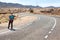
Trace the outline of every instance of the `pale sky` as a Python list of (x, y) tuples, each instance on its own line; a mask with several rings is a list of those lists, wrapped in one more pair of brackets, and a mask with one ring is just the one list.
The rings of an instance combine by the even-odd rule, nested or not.
[(34, 6), (38, 5), (44, 7), (51, 6), (60, 7), (60, 0), (0, 0), (0, 2), (4, 2), (11, 3), (17, 3), (25, 5), (34, 5)]

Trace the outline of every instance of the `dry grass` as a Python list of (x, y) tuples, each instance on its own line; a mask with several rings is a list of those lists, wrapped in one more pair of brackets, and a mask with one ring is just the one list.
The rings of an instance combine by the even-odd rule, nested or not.
[[(24, 12), (25, 14), (25, 12), (37, 14), (50, 15), (60, 15), (60, 8), (31, 8), (33, 9), (27, 8), (0, 8), (0, 23), (3, 23), (8, 21), (8, 17), (10, 14), (11, 13), (19, 13)], [(31, 11), (32, 9), (32, 13)], [(16, 16), (16, 18), (17, 18), (17, 17)]]

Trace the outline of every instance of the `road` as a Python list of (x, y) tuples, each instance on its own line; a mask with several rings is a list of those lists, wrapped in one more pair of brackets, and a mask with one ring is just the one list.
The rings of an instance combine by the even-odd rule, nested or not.
[[(37, 20), (34, 21), (30, 24), (29, 25), (26, 25), (27, 26), (21, 29), (16, 29), (16, 31), (9, 31), (10, 32), (4, 33), (4, 34), (0, 34), (0, 40), (59, 40), (60, 39), (59, 37), (60, 37), (60, 35), (59, 35), (60, 32), (59, 31), (60, 29), (59, 26), (60, 26), (59, 24), (60, 24), (59, 22), (60, 22), (60, 18), (56, 17), (45, 16), (45, 15), (35, 15), (37, 17)], [(29, 16), (29, 15), (28, 15)], [(31, 16), (31, 15), (30, 15)], [(38, 16), (38, 17), (37, 16)], [(56, 23), (57, 22), (57, 23)]]
[(60, 40), (60, 17), (55, 17), (56, 19), (56, 25), (54, 29), (47, 39), (48, 40)]

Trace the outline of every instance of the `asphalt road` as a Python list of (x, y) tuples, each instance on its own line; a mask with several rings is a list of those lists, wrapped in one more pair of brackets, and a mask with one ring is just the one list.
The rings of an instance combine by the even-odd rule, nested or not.
[[(38, 16), (37, 20), (36, 20), (29, 25), (28, 25), (25, 27), (21, 29), (17, 29), (16, 31), (11, 31), (7, 33), (3, 34), (0, 34), (0, 40), (58, 40), (57, 39), (60, 40), (58, 39), (59, 37), (59, 29), (60, 31), (59, 27), (59, 23), (60, 19), (58, 18), (56, 18), (58, 24), (56, 24), (56, 27), (50, 35), (49, 32), (50, 31), (53, 26), (54, 28), (55, 21), (56, 20), (52, 17), (41, 15), (36, 15), (34, 16)], [(56, 39), (54, 38), (56, 37)], [(28, 16), (29, 16), (29, 15), (28, 14)], [(30, 16), (31, 16), (31, 15), (30, 14)], [(47, 35), (47, 36), (46, 37), (46, 35)]]
[(56, 19), (56, 25), (54, 29), (50, 35), (49, 33), (49, 38), (48, 36), (47, 40), (60, 40), (60, 17), (55, 17)]

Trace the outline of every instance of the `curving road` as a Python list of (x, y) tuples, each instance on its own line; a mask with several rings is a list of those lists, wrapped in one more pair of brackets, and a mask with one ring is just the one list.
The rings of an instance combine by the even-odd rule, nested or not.
[[(52, 17), (46, 16), (45, 15), (35, 15), (35, 14), (31, 14), (29, 15), (28, 13), (27, 15), (24, 14), (19, 14), (22, 15), (24, 17), (24, 15), (26, 16), (33, 16), (33, 15), (37, 17), (37, 20), (33, 21), (32, 23), (29, 24), (29, 25), (26, 25), (27, 26), (21, 29), (16, 29), (16, 31), (10, 31), (4, 34), (0, 34), (0, 40), (52, 40), (53, 37), (53, 40), (55, 40), (55, 38), (53, 36), (54, 36), (55, 31), (58, 31), (58, 30), (55, 30), (55, 31), (53, 30), (53, 32), (51, 33), (51, 32), (49, 32), (54, 27), (55, 28), (56, 25), (54, 24), (57, 23), (55, 21), (56, 21), (55, 18)], [(59, 18), (57, 18), (57, 21)], [(59, 29), (59, 28), (56, 28), (56, 29)], [(49, 33), (51, 33), (50, 35)], [(58, 21), (59, 22), (60, 20)], [(25, 25), (24, 25), (25, 26)], [(54, 25), (55, 25), (55, 26)], [(56, 34), (55, 34), (56, 35)], [(53, 35), (53, 36), (52, 35)]]
[(58, 16), (52, 16), (56, 18), (56, 25), (54, 29), (47, 39), (48, 40), (60, 40), (60, 17)]

